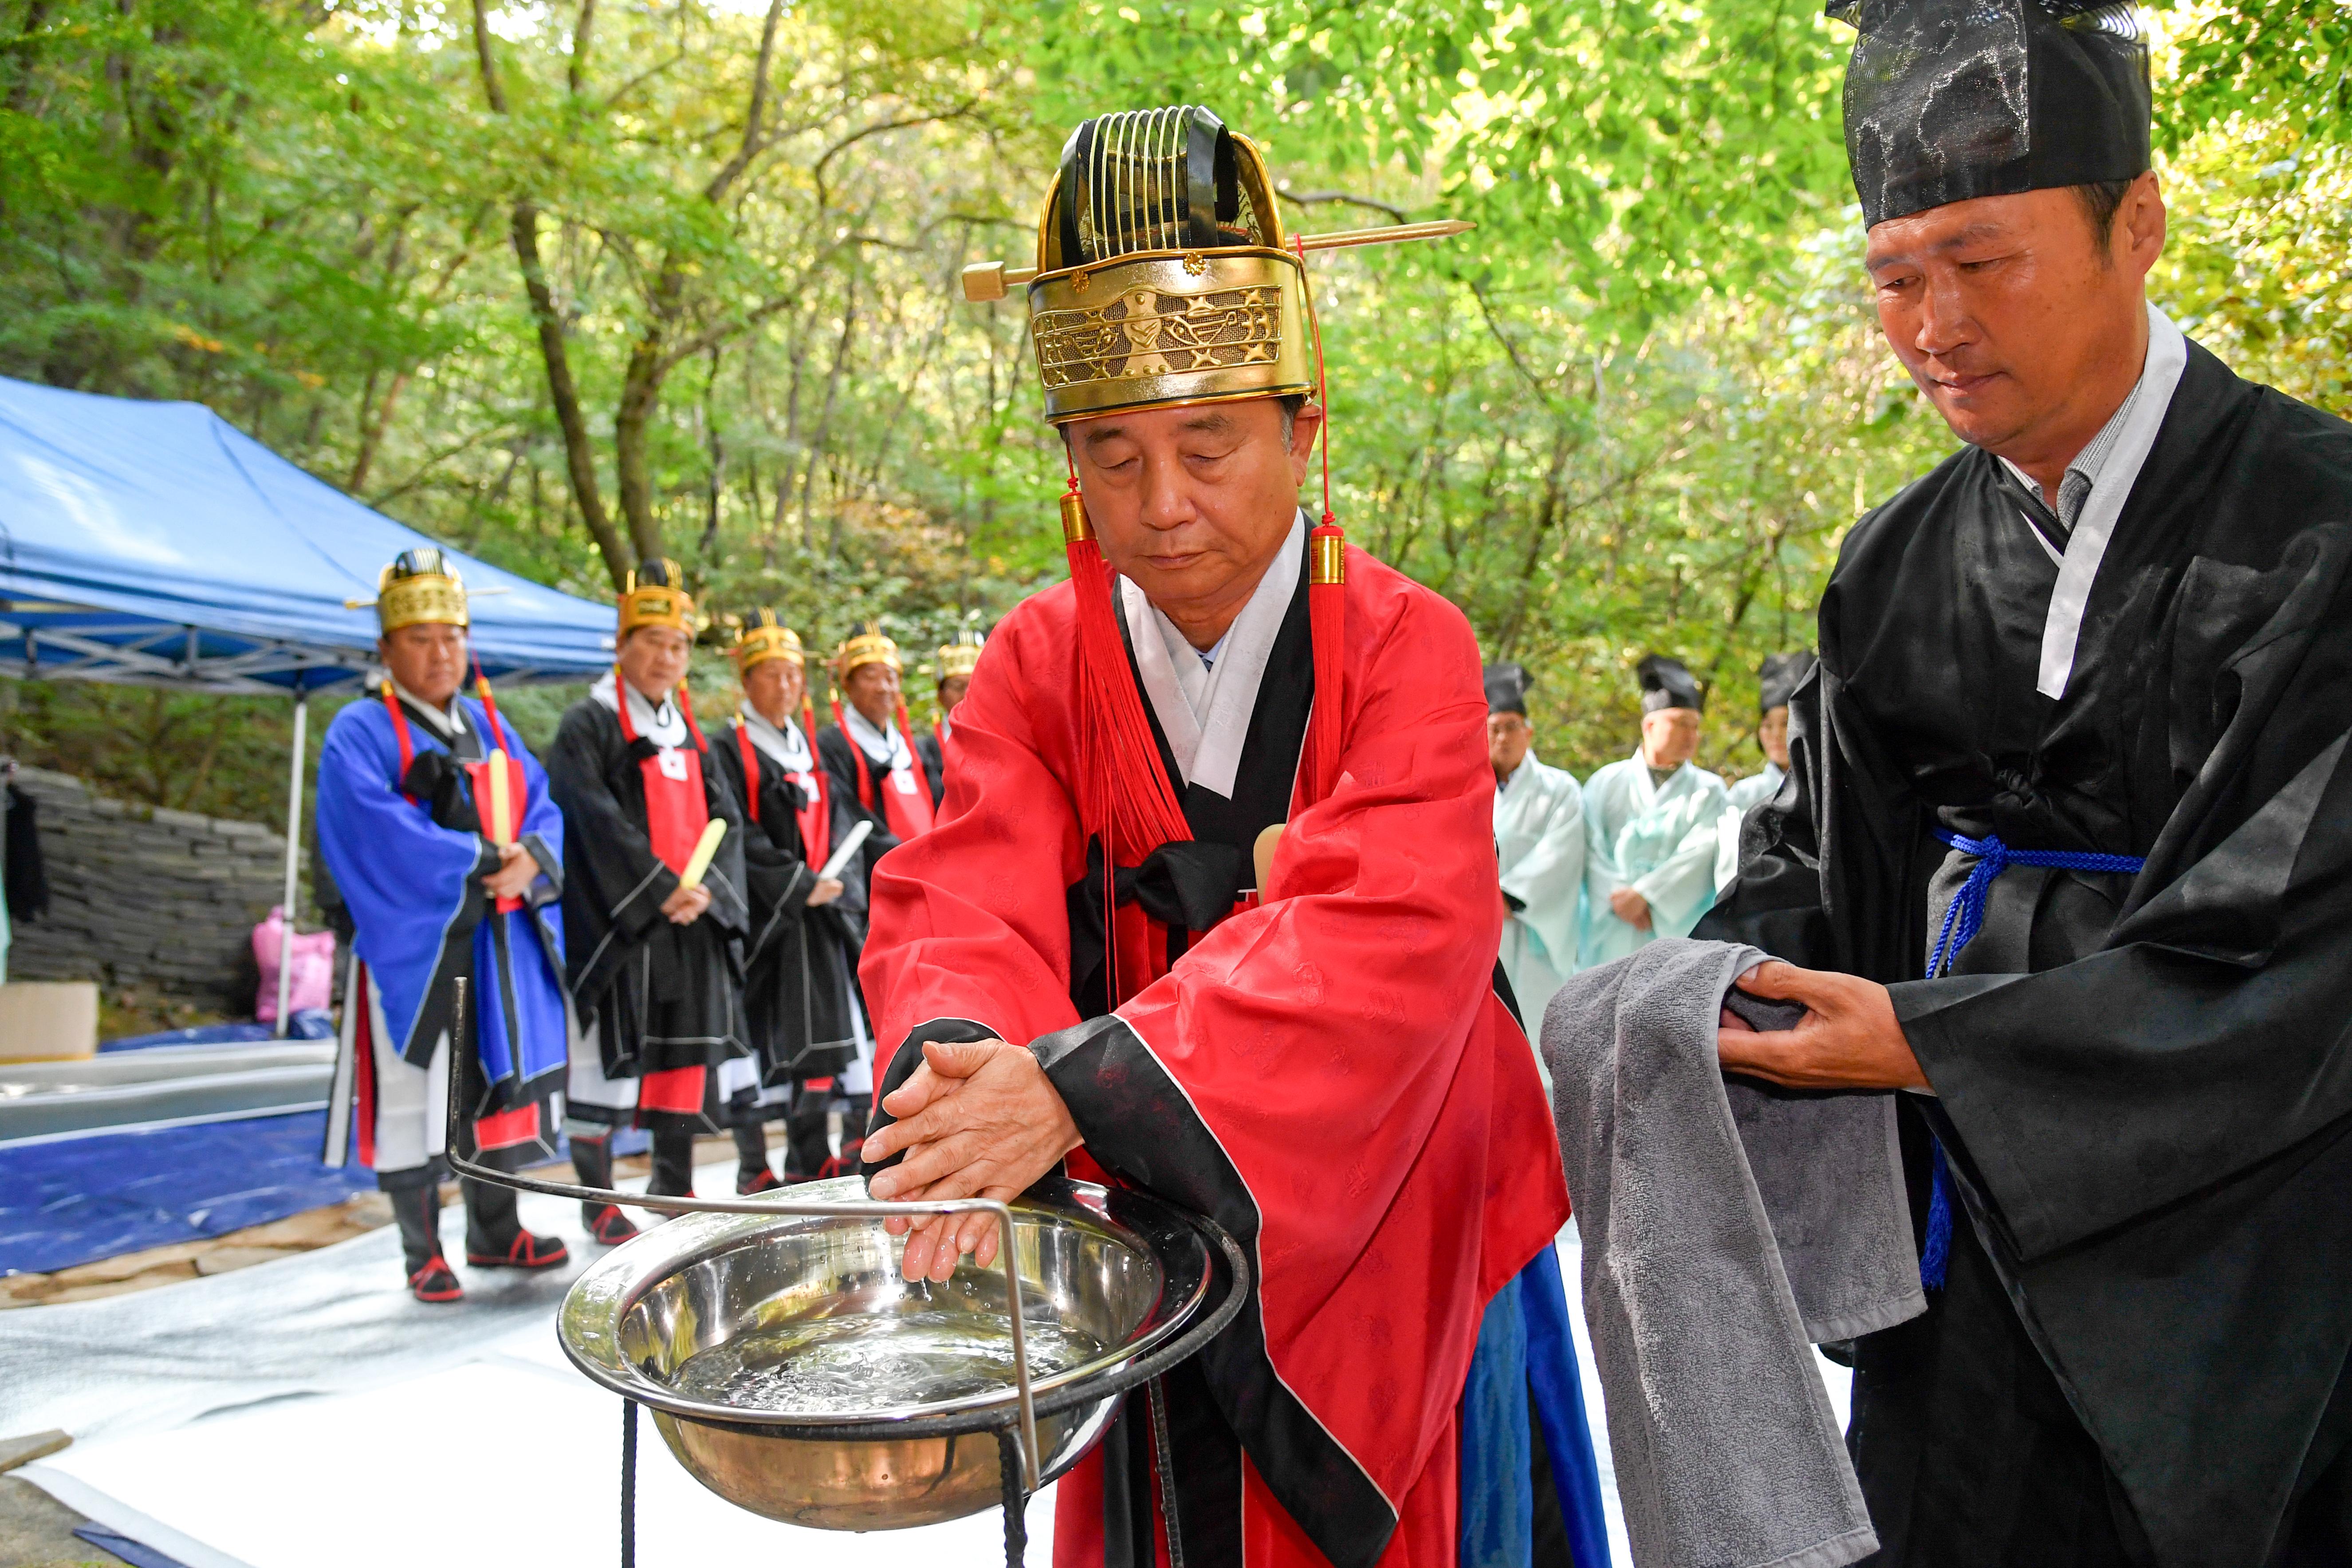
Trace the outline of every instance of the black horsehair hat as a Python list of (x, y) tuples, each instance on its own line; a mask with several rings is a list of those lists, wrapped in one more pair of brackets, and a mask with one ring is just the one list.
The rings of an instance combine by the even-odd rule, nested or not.
[(2132, 179), (2150, 168), (2150, 55), (2135, 6), (2088, 0), (1829, 0), (1827, 15), (1858, 28), (1843, 90), (1844, 134), (1852, 173), (1867, 226), (1951, 203), (1985, 196)]
[(1644, 657), (1635, 668), (1642, 692), (1642, 711), (1646, 714), (1670, 708), (1704, 711), (1704, 697), (1696, 679), (1686, 666), (1675, 658), (1654, 653)]
[(1766, 714), (1775, 708), (1787, 706), (1799, 688), (1816, 665), (1818, 658), (1808, 649), (1772, 654), (1766, 658), (1759, 668), (1759, 715)]
[(1527, 715), (1526, 696), (1533, 679), (1524, 667), (1515, 662), (1505, 662), (1484, 667), (1484, 683), (1489, 713), (1507, 712)]

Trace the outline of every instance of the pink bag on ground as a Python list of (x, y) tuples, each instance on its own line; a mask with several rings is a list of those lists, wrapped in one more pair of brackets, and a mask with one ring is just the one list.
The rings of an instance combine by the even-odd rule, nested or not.
[[(331, 1005), (336, 938), (331, 930), (309, 933), (297, 932), (291, 940), (289, 1007), (291, 1014), (327, 1009)], [(252, 942), (261, 977), (256, 1002), (256, 1017), (263, 1023), (276, 1023), (278, 988), (278, 972), (285, 918), (281, 905), (254, 928)]]

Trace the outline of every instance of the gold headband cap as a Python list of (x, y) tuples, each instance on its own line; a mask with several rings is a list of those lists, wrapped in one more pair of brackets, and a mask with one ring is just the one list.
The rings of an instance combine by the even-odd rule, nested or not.
[(936, 675), (939, 681), (958, 678), (969, 679), (976, 669), (985, 641), (980, 634), (968, 632), (961, 635), (956, 642), (940, 647), (936, 651)]
[(460, 578), (437, 548), (421, 547), (404, 552), (380, 571), (377, 595), (373, 602), (382, 631), (387, 633), (410, 625), (440, 624), (467, 628), (470, 623), (467, 594)]
[(762, 608), (754, 612), (754, 617), (739, 629), (732, 651), (740, 672), (746, 672), (760, 664), (776, 659), (784, 659), (798, 667), (805, 667), (805, 655), (802, 640), (793, 629), (782, 625), (772, 609)]
[(877, 623), (868, 623), (864, 631), (846, 639), (840, 645), (834, 662), (835, 679), (845, 680), (856, 669), (867, 664), (884, 664), (894, 670), (904, 671), (899, 650), (895, 641), (882, 633)]
[(667, 557), (645, 561), (627, 575), (623, 592), (618, 597), (618, 636), (623, 638), (637, 628), (649, 626), (668, 626), (690, 637), (694, 636), (694, 600), (682, 589), (683, 573), (677, 563)]

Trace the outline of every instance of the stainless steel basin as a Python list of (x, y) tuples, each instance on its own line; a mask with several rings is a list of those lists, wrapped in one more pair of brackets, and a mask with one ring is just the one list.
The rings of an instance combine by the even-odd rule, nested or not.
[[(943, 1394), (878, 1394), (871, 1405), (799, 1408), (786, 1396), (761, 1409), (681, 1390), (679, 1370), (696, 1354), (761, 1334), (762, 1345), (878, 1318), (970, 1323), (974, 1333), (1008, 1330), (1005, 1274), (964, 1261), (944, 1285), (911, 1284), (898, 1277), (899, 1242), (877, 1216), (693, 1214), (666, 1222), (605, 1257), (572, 1286), (560, 1318), (564, 1350), (586, 1375), (653, 1410), (656, 1426), (681, 1465), (720, 1496), (765, 1516), (805, 1526), (863, 1531), (936, 1523), (996, 1505), (1005, 1493), (998, 1436), (1014, 1425), (1015, 1392), (1009, 1377)], [(1064, 1183), (1015, 1203), (1013, 1255), (1030, 1339), (1072, 1335), (1088, 1348), (1066, 1366), (1032, 1375), (1041, 1483), (1068, 1469), (1103, 1436), (1126, 1390), (1198, 1348), (1238, 1310), (1247, 1272), (1238, 1247), (1213, 1224), (1134, 1192)], [(853, 1177), (780, 1192), (781, 1201), (862, 1201), (864, 1182)]]

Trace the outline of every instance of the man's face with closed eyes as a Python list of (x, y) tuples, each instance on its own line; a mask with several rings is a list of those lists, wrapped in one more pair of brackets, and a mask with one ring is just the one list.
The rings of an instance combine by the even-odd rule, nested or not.
[(1198, 626), (1219, 634), (1242, 607), (1288, 535), (1297, 511), (1297, 493), (1322, 416), (1311, 405), (1299, 410), (1286, 441), (1279, 401), (1267, 397), (1109, 415), (1074, 424), (1065, 429), (1090, 517), (1105, 557), (1190, 636)]

